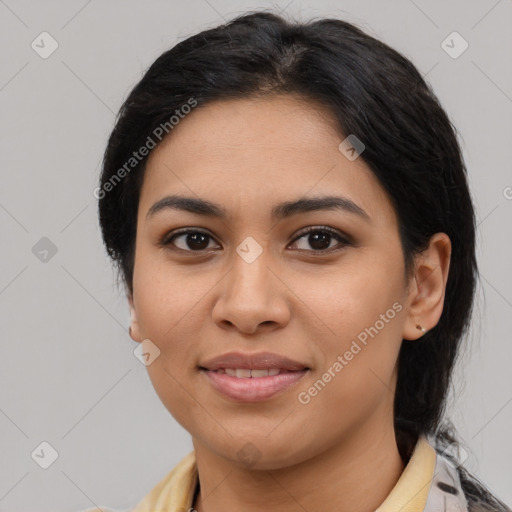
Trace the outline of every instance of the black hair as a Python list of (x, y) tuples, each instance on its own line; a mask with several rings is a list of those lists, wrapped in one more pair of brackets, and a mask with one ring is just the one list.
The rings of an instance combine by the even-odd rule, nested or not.
[[(342, 136), (354, 135), (366, 146), (361, 156), (387, 193), (397, 214), (406, 276), (413, 272), (414, 256), (427, 248), (431, 236), (438, 232), (445, 232), (451, 240), (452, 250), (443, 311), (438, 324), (415, 342), (403, 341), (399, 355), (394, 411), (398, 446), (404, 460), (410, 455), (413, 444), (421, 433), (433, 437), (438, 453), (450, 445), (459, 446), (452, 424), (442, 423), (452, 374), (462, 341), (468, 334), (478, 273), (475, 251), (476, 221), (464, 163), (455, 128), (432, 90), (412, 63), (404, 56), (349, 22), (331, 18), (293, 23), (271, 12), (261, 11), (242, 15), (220, 26), (203, 31), (180, 42), (157, 58), (123, 103), (106, 148), (97, 196), (99, 200), (99, 219), (107, 251), (116, 266), (129, 294), (133, 293), (133, 275), (138, 202), (147, 156), (134, 158), (134, 150), (155, 142), (156, 134), (171, 133), (170, 117), (184, 111), (184, 106), (197, 102), (198, 107), (219, 100), (247, 98), (272, 94), (293, 94), (328, 108), (337, 123)], [(511, 511), (478, 480), (457, 464), (470, 510)]]

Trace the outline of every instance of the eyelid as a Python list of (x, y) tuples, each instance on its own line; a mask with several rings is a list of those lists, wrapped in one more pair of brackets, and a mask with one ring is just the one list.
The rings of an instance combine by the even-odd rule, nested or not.
[[(355, 245), (351, 238), (336, 229), (327, 226), (317, 225), (302, 228), (289, 244), (290, 245), (306, 235), (317, 232), (326, 232), (338, 240), (338, 245), (344, 246)], [(192, 233), (200, 233), (209, 237), (217, 243), (216, 237), (203, 228), (185, 227), (166, 233), (161, 237), (158, 245), (164, 248), (167, 248), (172, 245), (171, 240), (181, 235)], [(331, 248), (320, 250), (299, 250), (303, 252), (320, 255), (336, 252), (340, 247), (335, 246)], [(184, 253), (189, 253), (198, 255), (205, 254), (213, 249), (206, 249), (198, 251), (186, 250), (175, 247), (171, 250)]]
[[(171, 245), (171, 240), (176, 237), (190, 233), (200, 233), (206, 235), (216, 242), (216, 238), (210, 233), (202, 228), (187, 227), (168, 232), (161, 237), (158, 243), (161, 247), (167, 247)], [(180, 249), (176, 247), (175, 250), (183, 252), (197, 253), (197, 254), (206, 252), (206, 250), (198, 251), (187, 251)]]
[[(347, 244), (353, 243), (348, 235), (346, 235), (338, 230), (328, 226), (316, 225), (314, 226), (310, 226), (301, 230), (292, 242), (294, 242), (298, 239), (307, 234), (317, 232), (326, 232), (333, 236), (338, 238), (342, 241)], [(320, 252), (319, 250), (315, 252)]]
[(291, 243), (291, 245), (306, 235), (317, 232), (325, 232), (329, 234), (338, 241), (338, 244), (331, 248), (320, 250), (299, 250), (300, 252), (319, 257), (330, 255), (344, 249), (345, 247), (354, 245), (354, 243), (349, 236), (335, 229), (328, 226), (314, 225), (316, 226), (310, 226), (301, 230)]

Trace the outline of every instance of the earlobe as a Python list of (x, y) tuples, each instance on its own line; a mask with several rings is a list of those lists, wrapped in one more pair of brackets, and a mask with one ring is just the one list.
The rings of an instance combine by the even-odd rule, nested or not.
[(447, 281), (450, 263), (451, 247), (451, 241), (446, 233), (437, 233), (431, 237), (430, 246), (416, 258), (412, 287), (407, 299), (408, 307), (407, 317), (403, 327), (402, 338), (408, 340), (415, 340), (424, 336), (426, 332), (436, 326), (442, 314)]
[(140, 342), (141, 340), (139, 329), (138, 321), (137, 319), (137, 315), (132, 295), (127, 295), (128, 300), (130, 309), (130, 319), (129, 334), (133, 341)]

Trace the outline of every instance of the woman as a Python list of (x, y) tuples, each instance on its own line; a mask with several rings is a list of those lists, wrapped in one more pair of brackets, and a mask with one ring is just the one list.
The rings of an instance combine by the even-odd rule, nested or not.
[(184, 40), (158, 58), (126, 99), (107, 146), (97, 195), (103, 240), (124, 281), (132, 314), (130, 334), (165, 407), (191, 435), (194, 448), (133, 510), (142, 511), (320, 510), (357, 511), (511, 510), (463, 467), (453, 427), (442, 419), (453, 367), (470, 322), (477, 272), (475, 253), (475, 218), (463, 161), (454, 128), (433, 92), (409, 60), (347, 22), (331, 19), (296, 24), (270, 13), (257, 11)]

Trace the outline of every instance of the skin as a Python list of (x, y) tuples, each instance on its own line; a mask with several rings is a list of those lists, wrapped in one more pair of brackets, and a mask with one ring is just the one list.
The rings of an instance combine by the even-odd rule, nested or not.
[[(201, 491), (193, 507), (200, 512), (335, 510), (339, 512), (376, 510), (394, 487), (406, 465), (398, 453), (393, 424), (393, 403), (397, 374), (397, 357), (402, 342), (415, 344), (422, 334), (416, 327), (434, 328), (442, 313), (451, 247), (447, 234), (434, 234), (428, 249), (417, 258), (415, 274), (406, 282), (397, 219), (389, 199), (362, 157), (350, 162), (337, 148), (344, 137), (327, 111), (300, 97), (276, 95), (265, 98), (221, 101), (195, 108), (150, 155), (139, 203), (133, 287), (131, 336), (135, 342), (149, 338), (162, 352), (147, 369), (157, 394), (174, 418), (191, 434), (196, 455)], [(267, 400), (254, 403), (239, 403), (218, 393), (197, 367), (203, 360), (231, 351), (253, 352), (272, 351), (302, 362), (311, 369), (299, 384)], [(311, 387), (363, 331), (397, 302), (403, 307), (308, 404), (299, 403), (297, 394)], [(277, 222), (270, 219), (270, 209), (279, 202), (324, 195), (347, 196), (368, 213), (371, 222), (341, 210), (306, 212)], [(172, 193), (198, 197), (220, 204), (230, 215), (222, 220), (170, 209), (145, 218), (153, 203)], [(199, 253), (182, 236), (166, 247), (159, 246), (160, 238), (178, 228), (206, 231), (210, 236)], [(328, 226), (353, 242), (343, 246), (335, 236), (327, 239), (323, 256), (307, 234), (299, 238), (301, 229)], [(235, 250), (248, 235), (255, 239), (264, 252), (249, 264)], [(260, 457), (252, 466), (244, 462), (237, 454), (250, 441)]]

